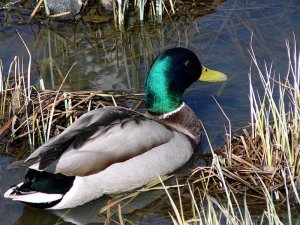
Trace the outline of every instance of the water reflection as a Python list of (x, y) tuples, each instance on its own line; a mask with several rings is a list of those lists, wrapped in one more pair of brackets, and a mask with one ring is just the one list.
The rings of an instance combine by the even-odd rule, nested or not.
[[(116, 32), (112, 29), (111, 24), (106, 24), (94, 27), (81, 24), (77, 24), (73, 32), (69, 32), (65, 26), (62, 31), (54, 24), (49, 27), (43, 27), (39, 36), (45, 38), (36, 40), (36, 43), (45, 43), (40, 45), (46, 47), (42, 57), (38, 58), (37, 63), (40, 68), (40, 74), (51, 88), (55, 88), (60, 84), (61, 80), (73, 63), (77, 62), (76, 69), (72, 71), (68, 84), (69, 88), (76, 89), (97, 89), (112, 90), (141, 91), (145, 74), (146, 74), (157, 52), (169, 47), (176, 45), (183, 46), (188, 46), (189, 35), (186, 30), (194, 30), (188, 27), (194, 25), (185, 21), (166, 26), (158, 25), (150, 25), (133, 24), (126, 33)], [(175, 44), (171, 40), (177, 40)]]
[[(180, 18), (163, 25), (150, 23), (142, 24), (133, 18), (129, 18), (126, 22), (126, 32), (119, 32), (115, 30), (114, 25), (111, 21), (98, 24), (88, 24), (83, 21), (73, 24), (69, 24), (52, 21), (42, 21), (42, 25), (37, 24), (17, 27), (29, 48), (31, 52), (34, 62), (33, 74), (36, 82), (42, 77), (46, 83), (46, 87), (55, 89), (59, 86), (63, 78), (67, 73), (72, 64), (76, 61), (77, 65), (71, 74), (65, 88), (69, 88), (73, 90), (92, 89), (140, 91), (143, 84), (144, 77), (155, 56), (161, 50), (174, 46), (182, 46), (189, 47), (191, 39), (197, 29), (194, 22), (186, 18)], [(14, 29), (10, 30), (11, 25), (1, 31), (8, 32), (9, 36), (3, 38), (0, 42), (2, 44), (0, 58), (5, 59), (5, 68), (9, 67), (10, 60), (16, 55), (23, 55), (25, 64), (28, 57), (24, 47), (18, 48), (13, 52), (9, 51), (8, 43), (11, 46), (23, 46)], [(214, 12), (214, 8), (221, 3), (213, 4), (208, 0), (208, 3), (198, 10), (192, 10), (198, 15), (204, 15)], [(15, 18), (14, 23), (20, 23)], [(14, 15), (18, 13), (10, 13)]]
[[(284, 1), (276, 0), (271, 2), (251, 1), (240, 1), (228, 0), (211, 14), (194, 20), (181, 18), (171, 23), (160, 25), (147, 24), (141, 25), (133, 21), (129, 21), (129, 30), (125, 33), (115, 31), (111, 22), (107, 22), (97, 25), (90, 25), (82, 23), (70, 24), (51, 22), (46, 22), (42, 25), (38, 24), (17, 26), (18, 25), (0, 26), (0, 57), (3, 61), (6, 75), (10, 63), (15, 55), (23, 56), (25, 69), (27, 65), (28, 55), (15, 31), (17, 27), (32, 53), (34, 63), (32, 71), (34, 77), (33, 82), (37, 82), (42, 76), (48, 88), (57, 88), (73, 63), (77, 61), (77, 65), (72, 72), (64, 88), (73, 90), (86, 89), (123, 90), (137, 92), (142, 91), (143, 81), (154, 57), (160, 51), (166, 48), (177, 46), (188, 47), (197, 53), (202, 62), (208, 67), (217, 69), (229, 75), (229, 81), (223, 84), (195, 84), (189, 89), (184, 97), (186, 101), (196, 112), (203, 122), (213, 145), (218, 146), (224, 142), (224, 127), (227, 123), (212, 97), (213, 94), (230, 119), (233, 127), (243, 126), (249, 122), (248, 89), (248, 75), (251, 60), (248, 51), (251, 35), (253, 31), (253, 45), (258, 61), (269, 63), (273, 61), (273, 66), (278, 73), (284, 74), (287, 68), (285, 38), (292, 40), (294, 32), (298, 44), (300, 36), (300, 2), (295, 0)], [(7, 224), (32, 224), (33, 219), (43, 224), (55, 224), (61, 215), (53, 216), (52, 212), (44, 211), (37, 211), (27, 207), (23, 208), (22, 204), (3, 199), (2, 195), (9, 185), (16, 183), (22, 178), (22, 172), (18, 170), (5, 170), (12, 158), (0, 157), (1, 166), (0, 175), (1, 184), (0, 189), (0, 219)], [(170, 222), (168, 215), (153, 211), (149, 211), (135, 220), (145, 224), (161, 220), (164, 225)], [(260, 88), (257, 81), (258, 77), (253, 70), (252, 81), (255, 87)], [(209, 151), (205, 137), (201, 146), (201, 151)], [(159, 205), (163, 200), (165, 204), (168, 199), (162, 199), (152, 204)], [(5, 16), (1, 15), (2, 24)]]
[[(16, 221), (15, 225), (21, 225), (28, 224), (32, 225), (53, 224), (74, 224), (78, 225), (89, 224), (103, 224), (107, 219), (107, 214), (104, 214), (104, 216), (99, 216), (99, 209), (105, 206), (112, 199), (106, 195), (105, 197), (75, 208), (67, 210), (41, 210), (32, 208), (25, 206), (21, 217)], [(147, 215), (142, 211), (137, 211), (138, 209), (142, 209), (148, 205), (155, 200), (159, 199), (164, 194), (162, 191), (156, 192), (149, 192), (137, 198), (127, 206), (122, 209), (122, 214), (123, 219), (128, 219), (137, 223), (141, 214)], [(113, 214), (110, 218), (110, 220), (114, 221), (120, 221), (118, 214), (118, 209), (116, 205), (109, 213)], [(149, 217), (151, 213), (147, 213)], [(156, 214), (159, 216), (159, 213)]]

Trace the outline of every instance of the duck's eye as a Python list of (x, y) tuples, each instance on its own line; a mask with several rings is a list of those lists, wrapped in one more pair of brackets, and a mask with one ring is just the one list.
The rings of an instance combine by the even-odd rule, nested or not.
[(191, 61), (188, 60), (184, 62), (184, 66), (188, 68), (192, 67), (191, 66)]

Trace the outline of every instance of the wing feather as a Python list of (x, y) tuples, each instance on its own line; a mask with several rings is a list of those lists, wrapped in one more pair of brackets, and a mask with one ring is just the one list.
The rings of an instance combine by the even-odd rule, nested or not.
[(33, 164), (37, 162), (42, 162), (39, 167), (40, 170), (44, 169), (53, 161), (58, 159), (65, 151), (68, 147), (76, 138), (82, 136), (87, 137), (89, 136), (85, 134), (90, 134), (94, 132), (99, 127), (104, 127), (116, 120), (128, 117), (133, 112), (121, 107), (108, 107), (94, 110), (87, 113), (82, 116), (77, 120), (58, 136), (52, 138), (47, 142), (41, 146), (28, 157), (24, 162), (25, 165), (28, 166)]
[(50, 173), (61, 173), (70, 176), (84, 176), (96, 173), (103, 170), (114, 163), (122, 162), (150, 150), (155, 147), (168, 143), (174, 135), (173, 131), (161, 124), (134, 111), (119, 107), (109, 107), (95, 110), (84, 115), (76, 121), (57, 137), (53, 138), (39, 148), (34, 152), (25, 160), (24, 164), (28, 166), (35, 165), (39, 170), (43, 170)]

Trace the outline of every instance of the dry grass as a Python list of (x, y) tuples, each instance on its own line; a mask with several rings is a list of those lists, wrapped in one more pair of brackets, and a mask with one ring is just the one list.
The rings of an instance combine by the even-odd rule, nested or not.
[(249, 75), (250, 85), (250, 93), (251, 117), (252, 121), (250, 125), (246, 127), (238, 129), (233, 133), (228, 134), (227, 144), (213, 153), (205, 157), (208, 167), (198, 167), (191, 172), (190, 181), (199, 188), (207, 190), (207, 193), (214, 196), (230, 192), (245, 195), (250, 199), (249, 203), (253, 202), (256, 207), (260, 204), (264, 206), (269, 197), (276, 206), (283, 206), (289, 210), (292, 206), (299, 208), (300, 200), (298, 195), (299, 187), (299, 177), (300, 173), (299, 168), (300, 158), (299, 151), (300, 105), (299, 98), (300, 62), (300, 56), (295, 44), (291, 50), (288, 40), (287, 43), (289, 61), (288, 70), (284, 77), (275, 77), (272, 67), (266, 67), (262, 70), (255, 58), (254, 50), (251, 47), (250, 52), (252, 58), (254, 67), (260, 77), (264, 92), (262, 93), (255, 90), (251, 83), (251, 70)]
[[(23, 131), (27, 129), (26, 124), (28, 121), (29, 127), (29, 133), (37, 135), (39, 138), (39, 143), (43, 143), (51, 136), (58, 134), (83, 114), (91, 110), (107, 106), (120, 106), (129, 107), (131, 104), (133, 108), (137, 108), (142, 104), (141, 94), (115, 93), (108, 93), (101, 91), (81, 91), (73, 92), (45, 90), (40, 92), (35, 89), (31, 96), (32, 100), (30, 104), (30, 110), (28, 118), (26, 122), (22, 122), (26, 111), (24, 104), (17, 113), (18, 120), (20, 121), (18, 127), (14, 129), (14, 136), (18, 133), (23, 133), (13, 138), (16, 139), (21, 138), (28, 134)], [(50, 135), (44, 136), (47, 130), (50, 130)], [(49, 123), (51, 117), (51, 123)]]
[[(18, 58), (16, 57), (10, 69), (6, 78), (2, 76), (3, 84), (3, 91), (1, 95), (1, 114), (3, 127), (0, 130), (0, 134), (3, 134), (10, 130), (11, 138), (11, 142), (28, 136), (28, 142), (32, 149), (45, 142), (51, 137), (60, 133), (74, 121), (83, 114), (91, 110), (107, 106), (122, 106), (137, 109), (143, 104), (143, 94), (133, 94), (122, 92), (86, 91), (63, 91), (62, 89), (64, 82), (71, 70), (71, 68), (63, 81), (58, 90), (39, 90), (26, 81), (30, 80), (30, 72), (25, 73), (19, 68), (24, 67), (19, 64)], [(43, 83), (43, 79), (39, 82)]]

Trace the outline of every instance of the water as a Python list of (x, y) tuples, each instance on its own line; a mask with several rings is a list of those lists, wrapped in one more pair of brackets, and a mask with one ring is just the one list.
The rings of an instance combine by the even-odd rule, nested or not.
[[(181, 18), (176, 22), (160, 25), (146, 24), (142, 26), (135, 21), (131, 21), (130, 29), (125, 33), (115, 32), (111, 20), (100, 25), (72, 24), (49, 22), (42, 24), (27, 25), (21, 18), (13, 15), (13, 23), (9, 25), (1, 25), (0, 30), (0, 54), (6, 73), (14, 56), (22, 56), (26, 68), (28, 60), (28, 54), (16, 32), (18, 30), (29, 48), (33, 59), (32, 74), (32, 83), (36, 83), (42, 76), (48, 88), (58, 88), (64, 76), (75, 61), (77, 62), (68, 79), (64, 88), (68, 90), (100, 89), (107, 90), (124, 90), (132, 92), (140, 92), (143, 87), (143, 81), (154, 57), (163, 49), (177, 46), (188, 47), (197, 53), (202, 63), (208, 67), (220, 70), (228, 75), (229, 79), (226, 83), (220, 84), (194, 83), (185, 94), (185, 101), (192, 107), (203, 122), (212, 143), (216, 147), (224, 143), (224, 128), (228, 123), (221, 112), (212, 96), (218, 101), (231, 121), (233, 127), (245, 126), (250, 121), (249, 114), (248, 91), (248, 74), (251, 63), (251, 59), (248, 52), (252, 33), (254, 38), (252, 43), (257, 59), (262, 63), (273, 63), (273, 67), (277, 73), (285, 74), (287, 67), (287, 57), (285, 39), (292, 41), (294, 34), (299, 45), (300, 41), (300, 1), (269, 1), (264, 3), (258, 1), (227, 1), (210, 11), (210, 13), (194, 20)], [(5, 190), (11, 185), (18, 182), (24, 173), (23, 169), (7, 171), (6, 167), (14, 158), (2, 156), (0, 160), (0, 217), (4, 224), (55, 224), (64, 212), (58, 212), (42, 211), (29, 208), (18, 202), (13, 202), (2, 197)], [(141, 224), (167, 224), (172, 222), (167, 213), (171, 208), (166, 209), (167, 199), (161, 196), (157, 201), (154, 193), (153, 202), (144, 213), (129, 214), (127, 217)], [(83, 208), (73, 210), (66, 215), (75, 215), (82, 220), (88, 218), (91, 222), (96, 221), (101, 222), (95, 215), (99, 207), (108, 199), (105, 199)], [(255, 87), (260, 88), (257, 74), (254, 70), (252, 79)], [(205, 152), (209, 151), (207, 141), (204, 139), (199, 150)], [(65, 220), (64, 224), (76, 223), (73, 218), (64, 215)], [(149, 201), (153, 198), (148, 196), (139, 200), (137, 204)], [(191, 163), (191, 167), (196, 165), (198, 161), (194, 159)], [(3, 11), (0, 16), (2, 24), (5, 16)]]

